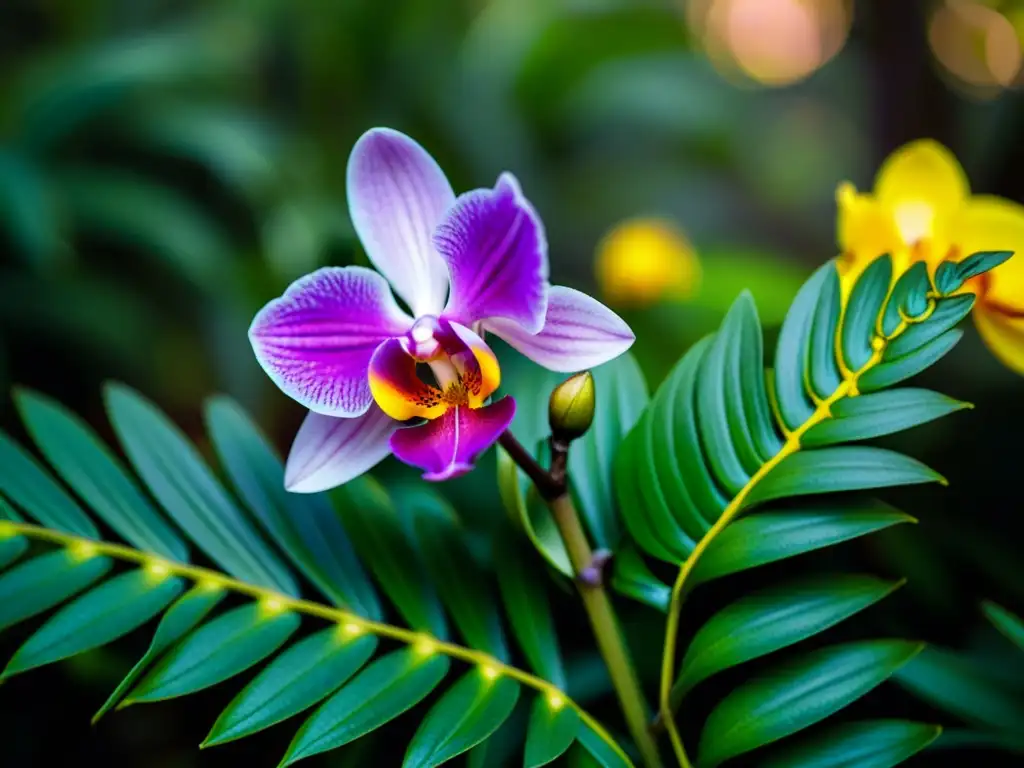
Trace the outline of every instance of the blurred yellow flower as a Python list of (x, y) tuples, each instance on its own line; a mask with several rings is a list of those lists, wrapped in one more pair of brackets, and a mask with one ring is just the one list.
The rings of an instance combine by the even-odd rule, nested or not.
[(844, 292), (868, 263), (885, 252), (891, 255), (897, 275), (916, 261), (925, 261), (931, 274), (944, 259), (959, 260), (976, 252), (1010, 250), (1017, 255), (988, 273), (968, 282), (963, 290), (974, 292), (978, 298), (973, 315), (981, 336), (996, 356), (1012, 369), (1024, 375), (1024, 206), (995, 196), (971, 195), (967, 177), (951, 151), (931, 139), (908, 143), (891, 154), (879, 169), (872, 194), (860, 193), (847, 181), (837, 188), (838, 218), (837, 235)]
[(596, 275), (598, 284), (605, 299), (617, 305), (647, 306), (668, 297), (685, 299), (695, 293), (700, 277), (700, 265), (692, 245), (679, 229), (665, 220), (650, 218), (639, 218), (625, 221), (608, 232), (598, 245), (596, 259)]

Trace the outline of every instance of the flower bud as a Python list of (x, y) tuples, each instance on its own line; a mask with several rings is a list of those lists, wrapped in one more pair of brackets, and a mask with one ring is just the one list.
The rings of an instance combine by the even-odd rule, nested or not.
[(559, 440), (570, 441), (578, 438), (585, 434), (592, 424), (595, 408), (595, 389), (593, 377), (588, 370), (571, 377), (555, 388), (551, 395), (549, 403), (549, 423), (554, 437)]

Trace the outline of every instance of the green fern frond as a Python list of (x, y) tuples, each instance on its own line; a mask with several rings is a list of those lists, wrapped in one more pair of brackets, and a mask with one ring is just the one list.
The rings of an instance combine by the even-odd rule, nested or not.
[[(124, 385), (109, 385), (105, 399), (112, 424), (134, 475), (84, 422), (45, 396), (23, 390), (15, 396), (27, 429), (44, 457), (73, 494), (27, 451), (0, 433), (0, 630), (58, 607), (15, 653), (1, 675), (7, 677), (105, 645), (161, 616), (149, 648), (96, 714), (94, 721), (116, 708), (179, 697), (216, 685), (271, 659), (226, 707), (201, 745), (205, 748), (237, 740), (303, 713), (305, 718), (280, 764), (284, 765), (355, 741), (434, 695), (405, 754), (404, 766), (432, 767), (466, 751), (482, 756), (485, 743), (508, 720), (524, 688), (536, 696), (525, 731), (528, 766), (546, 765), (578, 742), (610, 765), (630, 766), (629, 758), (598, 722), (564, 693), (565, 677), (544, 582), (513, 548), (505, 547), (496, 563), (500, 601), (494, 599), (494, 575), (476, 564), (454, 512), (433, 492), (420, 488), (391, 496), (366, 477), (327, 496), (290, 494), (283, 489), (283, 467), (267, 441), (238, 405), (223, 397), (209, 401), (205, 414), (212, 445), (243, 509), (183, 434), (152, 404)], [(514, 666), (506, 625), (533, 672)], [(388, 623), (382, 593), (407, 624)], [(193, 563), (193, 546), (222, 570)], [(442, 693), (441, 685), (461, 667), (459, 678)], [(304, 597), (308, 583), (323, 600)], [(107, 528), (126, 543), (107, 539)]]
[[(689, 690), (724, 669), (773, 653), (820, 633), (871, 605), (899, 585), (864, 576), (847, 576), (778, 585), (725, 607), (696, 632), (685, 649), (677, 649), (682, 601), (697, 583), (830, 545), (912, 519), (862, 495), (884, 487), (944, 481), (940, 475), (910, 457), (878, 447), (849, 445), (925, 423), (970, 405), (918, 388), (887, 389), (929, 367), (956, 344), (962, 333), (954, 327), (970, 312), (975, 295), (961, 292), (965, 282), (1007, 260), (1009, 253), (985, 253), (939, 267), (934, 285), (922, 263), (894, 279), (890, 257), (878, 258), (861, 274), (845, 300), (834, 262), (822, 266), (800, 289), (779, 333), (773, 369), (764, 371), (762, 329), (749, 293), (737, 299), (718, 331), (695, 345), (671, 372), (620, 447), (614, 467), (619, 506), (632, 539), (647, 555), (680, 567), (669, 601), (659, 712), (682, 765), (690, 765), (673, 714)], [(776, 672), (741, 684), (708, 715), (700, 741), (699, 764), (709, 768), (818, 723), (874, 688), (919, 652), (922, 646), (896, 639), (830, 646), (782, 664)], [(934, 730), (912, 724), (874, 726), (852, 725), (853, 733), (876, 737), (894, 756), (901, 754), (899, 734), (917, 751), (934, 738)], [(639, 557), (626, 557), (617, 566), (616, 579), (630, 593), (650, 603), (665, 590)], [(770, 502), (771, 510), (739, 517)], [(814, 496), (812, 507), (796, 500)]]

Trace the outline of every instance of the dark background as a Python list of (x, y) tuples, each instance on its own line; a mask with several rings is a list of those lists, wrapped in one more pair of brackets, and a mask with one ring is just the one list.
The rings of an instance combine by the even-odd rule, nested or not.
[[(513, 169), (547, 224), (553, 279), (602, 296), (632, 321), (638, 335), (635, 351), (653, 387), (690, 344), (713, 327), (741, 288), (752, 287), (766, 325), (777, 325), (800, 280), (835, 251), (835, 186), (845, 178), (868, 190), (877, 164), (904, 141), (932, 136), (960, 157), (974, 190), (1024, 200), (1024, 104), (1018, 87), (1024, 2), (971, 2), (971, 13), (949, 16), (952, 3), (881, 0), (756, 0), (647, 1), (636, 0), (256, 0), (189, 3), (152, 0), (1, 0), (0, 5), (0, 388), (23, 385), (56, 396), (110, 437), (99, 394), (103, 380), (120, 379), (154, 399), (205, 448), (200, 404), (216, 391), (239, 398), (285, 453), (303, 413), (259, 371), (244, 334), (253, 313), (292, 280), (322, 264), (364, 263), (344, 201), (344, 168), (352, 142), (367, 128), (384, 124), (412, 134), (436, 156), (458, 191), (491, 184), (502, 169)], [(920, 382), (977, 406), (890, 442), (948, 476), (951, 485), (894, 494), (891, 499), (921, 522), (838, 549), (800, 567), (840, 568), (852, 563), (909, 582), (899, 593), (854, 621), (853, 634), (901, 634), (957, 648), (994, 648), (989, 661), (1004, 664), (977, 607), (986, 596), (1024, 614), (1023, 454), (1024, 386), (969, 332), (963, 343)], [(195, 748), (238, 685), (228, 683), (183, 701), (127, 709), (90, 728), (89, 717), (149, 641), (142, 631), (108, 648), (0, 685), (0, 764), (21, 767), (56, 762), (125, 766), (274, 765), (292, 733), (287, 727), (203, 754)], [(702, 271), (701, 281), (658, 297), (629, 295), (594, 272), (603, 238), (619, 224), (656, 218), (673, 226), (683, 241), (626, 241), (635, 263), (666, 257)], [(499, 510), (492, 488), (493, 464), (485, 461), (479, 473), (446, 486), (466, 520), (483, 529)], [(886, 686), (868, 698), (866, 708), (948, 723), (947, 717)], [(571, 656), (593, 666), (583, 619), (568, 598), (557, 605)], [(623, 609), (639, 648), (659, 648), (660, 623), (654, 613), (629, 603)], [(757, 34), (721, 41), (708, 20), (731, 1)], [(687, 609), (693, 617), (771, 576), (771, 571), (708, 590)], [(390, 765), (395, 758), (344, 751), (319, 764)], [(23, 438), (12, 401), (0, 399), (0, 425)], [(32, 628), (25, 625), (0, 637), (0, 652), (11, 653)], [(989, 765), (1021, 763), (977, 750), (957, 755)], [(809, 39), (827, 54), (808, 64), (799, 58)], [(394, 745), (411, 726), (408, 717), (384, 737)], [(600, 676), (579, 674), (579, 685), (606, 691)], [(593, 704), (598, 714), (614, 712), (606, 695)], [(389, 460), (378, 474), (409, 476)], [(941, 764), (941, 753), (927, 753), (916, 764)]]

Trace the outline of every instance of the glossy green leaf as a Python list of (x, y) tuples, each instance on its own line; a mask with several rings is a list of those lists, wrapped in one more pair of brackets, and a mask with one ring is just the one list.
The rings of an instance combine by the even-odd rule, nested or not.
[(474, 669), (463, 676), (435, 703), (420, 724), (406, 752), (402, 768), (433, 768), (466, 751), (487, 738), (510, 716), (520, 694), (520, 684), (509, 677), (490, 678), (484, 670)]
[(935, 279), (936, 290), (942, 295), (950, 294), (960, 289), (966, 281), (991, 270), (1003, 263), (1013, 256), (1013, 251), (995, 251), (993, 252), (980, 252), (970, 255), (958, 262), (950, 261), (943, 261), (936, 270)]
[(135, 469), (164, 509), (210, 557), (239, 579), (294, 596), (298, 596), (298, 588), (290, 573), (245, 519), (184, 434), (148, 400), (124, 385), (110, 383), (105, 390), (107, 407), (113, 426), (124, 449)]
[(697, 379), (696, 411), (699, 415), (698, 425), (706, 461), (719, 485), (729, 497), (736, 495), (750, 479), (737, 452), (731, 425), (738, 423), (745, 429), (741, 398), (729, 394), (740, 395), (734, 387), (727, 389), (726, 366), (728, 351), (733, 336), (739, 339), (735, 312), (731, 312), (714, 338), (698, 372)]
[(837, 269), (828, 271), (813, 317), (808, 356), (808, 382), (812, 390), (822, 399), (827, 398), (835, 392), (842, 380), (842, 374), (836, 359), (835, 343), (839, 329), (840, 315), (842, 306), (840, 281)]
[(876, 447), (838, 446), (797, 452), (786, 457), (755, 486), (747, 497), (745, 508), (774, 499), (806, 495), (871, 489), (931, 482), (946, 483), (942, 476), (916, 460), (893, 451)]
[(164, 700), (203, 690), (242, 672), (263, 660), (283, 645), (299, 626), (300, 620), (298, 614), (274, 612), (269, 606), (257, 603), (242, 606), (212, 620), (188, 636), (157, 663), (125, 700), (125, 705)]
[(334, 603), (368, 618), (378, 619), (382, 616), (379, 602), (344, 529), (325, 495), (290, 493), (284, 488), (284, 468), (266, 438), (236, 402), (224, 396), (209, 400), (205, 412), (209, 432), (219, 457), (235, 488), (271, 539), (286, 553), (294, 564)]
[(112, 561), (105, 557), (83, 557), (79, 554), (65, 549), (37, 556), (19, 564), (0, 575), (0, 629), (4, 629), (32, 616), (46, 611), (87, 587), (105, 574), (112, 567)]
[(282, 768), (304, 758), (340, 747), (383, 725), (417, 704), (433, 691), (446, 675), (449, 668), (449, 659), (441, 655), (424, 656), (415, 650), (405, 650), (391, 653), (373, 662), (317, 709), (302, 726), (292, 741), (281, 763)]
[(738, 364), (739, 374), (737, 382), (733, 382), (733, 386), (739, 386), (743, 400), (743, 412), (751, 433), (757, 454), (762, 461), (767, 461), (781, 449), (782, 442), (773, 419), (767, 393), (764, 371), (763, 336), (757, 309), (748, 291), (743, 291), (735, 303), (739, 321), (741, 339)]
[(532, 670), (558, 688), (565, 686), (565, 674), (559, 650), (559, 643), (543, 578), (543, 571), (533, 552), (509, 537), (506, 531), (503, 540), (495, 541), (493, 546), (498, 584), (509, 625)]
[(466, 537), (453, 511), (441, 497), (427, 490), (418, 488), (403, 497), (399, 503), (400, 512), (411, 516), (421, 555), (445, 605), (451, 614), (460, 632), (470, 646), (488, 653), (503, 661), (508, 661), (508, 651), (492, 589), (493, 578), (477, 564), (467, 546)]
[(955, 327), (972, 309), (976, 298), (972, 293), (938, 300), (934, 310), (925, 320), (911, 324), (900, 334), (888, 343), (883, 354), (883, 360), (894, 360), (909, 354), (930, 343)]
[(1016, 615), (996, 603), (986, 600), (982, 605), (982, 611), (992, 624), (1005, 636), (1022, 650), (1024, 650), (1024, 622)]
[(705, 723), (699, 746), (700, 765), (713, 768), (726, 760), (775, 741), (816, 723), (848, 705), (880, 684), (922, 649), (922, 644), (896, 640), (880, 640), (851, 643), (812, 651), (765, 676), (745, 683), (728, 694), (713, 710)]
[(332, 491), (330, 497), (346, 529), (361, 552), (371, 554), (366, 559), (367, 566), (410, 627), (442, 639), (447, 638), (448, 630), (441, 602), (431, 580), (426, 577), (426, 568), (420, 555), (411, 542), (392, 502), (382, 487), (370, 477), (363, 475)]
[[(0, 496), (0, 521), (6, 521), (18, 523), (24, 523), (25, 521), (23, 517), (5, 500), (3, 496)], [(2, 526), (0, 526), (0, 530), (2, 530)]]
[(188, 549), (185, 543), (160, 515), (107, 447), (83, 420), (52, 399), (28, 390), (20, 390), (15, 397), (26, 427), (41, 451), (67, 484), (107, 523), (126, 540), (138, 548), (181, 562), (188, 562)]
[(612, 549), (616, 546), (621, 535), (611, 481), (613, 462), (617, 448), (625, 436), (638, 420), (649, 399), (647, 385), (640, 367), (629, 352), (592, 370), (595, 385), (596, 411), (592, 426), (584, 436), (573, 443), (573, 449), (569, 454), (569, 473), (580, 510), (596, 547)]
[(913, 517), (878, 503), (828, 507), (788, 512), (761, 512), (738, 520), (729, 525), (709, 545), (694, 569), (692, 578), (696, 582), (706, 581), (726, 575), (827, 547), (899, 524), (916, 522)]
[(678, 699), (698, 683), (718, 672), (789, 646), (824, 631), (885, 597), (900, 584), (862, 575), (824, 575), (808, 580), (786, 583), (752, 593), (736, 601), (717, 613), (701, 627), (692, 640), (681, 664), (679, 677), (673, 688), (673, 697)]
[(200, 585), (195, 587), (175, 602), (166, 612), (159, 623), (149, 647), (144, 655), (133, 667), (92, 718), (93, 724), (120, 702), (122, 698), (149, 667), (164, 651), (194, 629), (225, 596), (225, 590), (208, 585)]
[(106, 644), (132, 631), (162, 612), (181, 591), (185, 583), (180, 578), (154, 575), (145, 570), (134, 570), (115, 577), (77, 598), (56, 613), (19, 648), (2, 674), (7, 676), (67, 658)]
[(828, 262), (821, 267), (804, 283), (794, 300), (780, 330), (775, 355), (774, 395), (783, 421), (789, 428), (793, 429), (804, 423), (815, 409), (805, 390), (805, 374), (808, 345), (811, 338), (813, 320), (820, 296), (835, 269), (833, 262)]
[(204, 747), (227, 743), (264, 729), (309, 708), (342, 686), (371, 658), (377, 647), (377, 638), (371, 635), (352, 637), (344, 627), (332, 627), (309, 636), (282, 653), (241, 691), (219, 717), (203, 743)]
[(589, 727), (581, 726), (578, 731), (577, 740), (601, 768), (631, 768), (631, 764), (617, 751)]
[(927, 307), (927, 292), (931, 289), (926, 262), (918, 261), (905, 270), (895, 284), (883, 313), (881, 326), (884, 337), (889, 338), (896, 332), (904, 322), (903, 313), (912, 319), (921, 315)]
[(870, 439), (898, 432), (935, 420), (958, 410), (972, 407), (971, 405), (925, 389), (903, 388), (840, 399), (832, 407), (832, 418), (816, 424), (801, 436), (801, 446), (814, 447)]
[(641, 469), (650, 466), (656, 467), (658, 480), (668, 489), (675, 488), (675, 497), (670, 491), (666, 499), (670, 507), (667, 522), (676, 521), (676, 527), (686, 532), (687, 538), (680, 541), (685, 547), (674, 546), (685, 557), (694, 547), (688, 540), (698, 541), (729, 503), (714, 478), (702, 447), (697, 418), (697, 390), (701, 370), (714, 343), (715, 336), (706, 336), (695, 344), (677, 365), (668, 381), (657, 393), (655, 406), (644, 417), (650, 419), (652, 435), (645, 455), (639, 457)]
[(892, 263), (889, 256), (885, 255), (876, 259), (863, 271), (852, 289), (846, 304), (841, 326), (841, 346), (846, 365), (852, 371), (859, 371), (871, 358), (874, 353), (873, 342), (877, 335), (878, 319), (889, 291), (892, 278)]
[(878, 720), (845, 723), (822, 730), (813, 737), (788, 747), (761, 763), (762, 768), (891, 768), (905, 761), (925, 748), (938, 737), (942, 729), (936, 725), (898, 720)]
[(70, 496), (32, 456), (4, 433), (0, 431), (0, 491), (25, 512), (44, 526), (87, 538), (98, 538), (99, 534), (95, 526), (81, 508)]
[(573, 708), (565, 706), (553, 706), (549, 698), (538, 696), (533, 702), (525, 745), (524, 768), (538, 768), (554, 761), (567, 751), (576, 738), (581, 726), (580, 718)]
[(625, 547), (616, 553), (613, 562), (611, 585), (618, 592), (663, 612), (667, 611), (671, 593), (671, 587), (658, 579), (647, 566), (638, 552), (632, 547)]
[(1024, 700), (1019, 691), (991, 670), (951, 651), (935, 647), (930, 647), (897, 673), (895, 680), (909, 691), (933, 705), (981, 727), (1005, 732), (1009, 734), (1019, 734), (1020, 725), (1024, 720)]
[(498, 487), (502, 502), (513, 524), (522, 531), (551, 567), (568, 577), (572, 578), (573, 570), (563, 541), (546, 506), (537, 502), (535, 490), (508, 453), (499, 444), (496, 448)]
[(930, 367), (943, 357), (959, 342), (963, 335), (963, 330), (954, 328), (939, 336), (912, 352), (902, 357), (877, 364), (858, 377), (857, 385), (860, 391), (866, 393), (886, 388), (910, 378)]
[(0, 570), (4, 569), (8, 566), (15, 562), (27, 551), (29, 544), (28, 540), (22, 536), (13, 535), (0, 537)]

